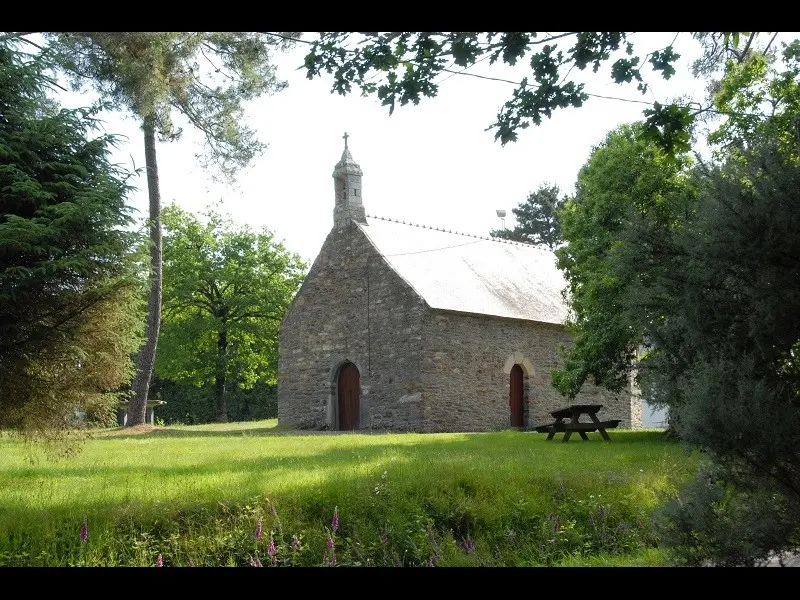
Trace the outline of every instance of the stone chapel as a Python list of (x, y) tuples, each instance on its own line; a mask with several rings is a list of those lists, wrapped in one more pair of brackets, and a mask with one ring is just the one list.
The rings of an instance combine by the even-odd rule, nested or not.
[[(350, 153), (345, 136), (345, 149), (333, 172), (335, 195), (333, 226), (281, 324), (279, 341), (278, 424), (308, 429), (440, 432), (481, 431), (531, 427), (552, 421), (549, 413), (570, 403), (550, 386), (550, 370), (556, 366), (558, 346), (571, 340), (563, 325), (568, 311), (561, 294), (566, 285), (552, 252), (532, 245), (470, 235), (366, 215), (362, 192), (362, 171)], [(587, 384), (573, 403), (602, 404), (601, 419), (621, 419), (620, 428), (642, 427), (641, 397), (631, 390), (621, 395)]]

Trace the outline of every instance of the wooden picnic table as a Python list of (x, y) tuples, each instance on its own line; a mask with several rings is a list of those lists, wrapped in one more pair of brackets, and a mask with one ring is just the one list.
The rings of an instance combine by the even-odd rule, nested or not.
[[(551, 423), (535, 427), (536, 432), (548, 433), (547, 440), (553, 439), (557, 432), (564, 432), (563, 442), (567, 442), (573, 432), (577, 432), (583, 440), (588, 440), (587, 432), (598, 431), (605, 441), (611, 441), (605, 429), (612, 429), (617, 427), (621, 420), (612, 420), (600, 421), (596, 415), (604, 405), (595, 405), (575, 404), (549, 413), (555, 420)], [(581, 422), (579, 417), (586, 415), (590, 418), (590, 422)]]

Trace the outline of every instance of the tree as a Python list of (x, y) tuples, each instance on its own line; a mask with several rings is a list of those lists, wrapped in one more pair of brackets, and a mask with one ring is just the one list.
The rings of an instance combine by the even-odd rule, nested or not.
[(797, 210), (800, 168), (796, 152), (785, 152), (783, 140), (766, 134), (777, 130), (768, 125), (720, 164), (698, 164), (690, 169), (638, 135), (637, 127), (624, 127), (612, 133), (579, 174), (578, 192), (560, 214), (566, 245), (555, 252), (570, 286), (575, 344), (564, 353), (564, 368), (553, 372), (554, 385), (563, 393), (573, 394), (588, 376), (609, 389), (622, 389), (634, 372), (644, 398), (651, 404), (668, 407), (672, 426), (683, 441), (706, 452), (699, 478), (663, 509), (663, 539), (681, 560), (692, 565), (708, 560), (721, 565), (750, 565), (766, 558), (770, 552), (797, 547), (800, 518), (800, 368), (796, 360), (800, 349), (800, 320), (796, 308), (800, 299), (800, 214)]
[[(646, 65), (658, 75), (668, 79), (675, 73), (674, 63), (680, 57), (671, 44), (642, 57), (634, 55), (633, 34), (626, 32), (568, 32), (556, 34), (528, 32), (361, 32), (322, 32), (305, 57), (305, 68), (310, 79), (325, 73), (334, 76), (333, 91), (343, 94), (351, 93), (354, 84), (366, 95), (375, 94), (392, 112), (397, 104), (418, 103), (422, 97), (435, 97), (438, 92), (437, 78), (443, 73), (472, 75), (465, 70), (488, 57), (490, 65), (500, 61), (512, 65), (529, 57), (532, 81), (526, 77), (516, 83), (516, 88), (488, 129), (495, 129), (495, 139), (504, 144), (517, 139), (518, 131), (540, 123), (557, 109), (582, 106), (591, 95), (570, 77), (574, 68), (582, 71), (590, 66), (596, 73), (602, 65), (612, 61), (609, 74), (616, 83), (635, 83), (643, 94), (649, 89), (642, 72)], [(670, 153), (689, 150), (690, 128), (695, 117), (711, 108), (698, 105), (661, 104), (655, 101), (645, 112), (644, 134), (657, 142)], [(768, 48), (772, 39), (764, 46), (758, 33), (723, 32), (718, 34), (702, 33), (695, 36), (705, 47), (705, 69), (697, 68), (696, 73), (704, 73), (727, 59), (743, 61), (757, 48)]]
[(97, 134), (99, 108), (64, 110), (46, 96), (52, 83), (40, 58), (24, 55), (8, 43), (0, 42), (0, 389), (0, 428), (51, 438), (60, 438), (77, 412), (90, 413), (102, 420), (115, 413), (120, 388), (130, 382), (134, 370), (130, 357), (140, 341), (140, 287), (134, 258), (129, 249), (135, 246), (135, 236), (125, 231), (132, 221), (126, 201), (128, 174), (108, 162), (112, 136)]
[(795, 550), (800, 544), (800, 315), (796, 309), (800, 302), (800, 166), (796, 153), (785, 153), (780, 138), (751, 138), (748, 147), (723, 164), (696, 171), (699, 192), (696, 210), (685, 227), (675, 233), (680, 271), (662, 275), (669, 294), (663, 301), (667, 318), (653, 324), (642, 382), (650, 397), (669, 407), (672, 423), (684, 441), (705, 448), (709, 461), (695, 482), (663, 511), (671, 519), (664, 537), (684, 561), (695, 564), (707, 559), (723, 565), (751, 565), (767, 558), (771, 551)]
[(303, 279), (306, 268), (297, 255), (290, 253), (266, 230), (255, 233), (246, 227), (239, 227), (212, 210), (205, 215), (205, 222), (173, 205), (165, 209), (163, 217), (166, 232), (164, 262), (165, 284), (163, 332), (156, 370), (161, 377), (201, 386), (213, 384), (217, 422), (227, 422), (226, 387), (231, 380), (244, 389), (259, 383), (276, 383), (278, 338), (278, 329), (282, 318)]
[(575, 195), (558, 214), (565, 245), (556, 250), (558, 265), (567, 280), (571, 315), (567, 325), (573, 335), (573, 344), (563, 355), (563, 366), (553, 372), (553, 385), (564, 395), (574, 397), (587, 379), (616, 392), (629, 385), (639, 348), (645, 343), (648, 324), (664, 318), (663, 307), (653, 296), (662, 292), (649, 287), (653, 278), (670, 267), (674, 259), (670, 236), (673, 229), (680, 226), (682, 216), (692, 209), (693, 192), (686, 171), (688, 160), (684, 154), (673, 158), (651, 140), (644, 138), (642, 124), (622, 126), (608, 134), (606, 140), (596, 148), (578, 175)]
[(151, 274), (145, 342), (138, 356), (137, 373), (133, 383), (134, 397), (131, 401), (128, 426), (144, 423), (148, 391), (156, 356), (162, 301), (162, 236), (160, 218), (161, 204), (156, 153), (156, 133), (163, 141), (176, 139), (182, 131), (173, 125), (173, 114), (177, 112), (203, 133), (206, 146), (203, 160), (217, 167), (224, 177), (232, 177), (238, 167), (247, 165), (265, 147), (243, 121), (243, 103), (264, 93), (282, 89), (286, 85), (278, 81), (270, 61), (269, 49), (290, 43), (298, 34), (289, 34), (280, 39), (247, 32), (72, 32), (46, 34), (49, 41), (46, 55), (68, 75), (76, 91), (92, 85), (116, 109), (125, 109), (141, 120), (144, 137), (146, 167), (149, 197), (149, 219), (151, 250)]
[(489, 234), (493, 237), (546, 246), (553, 251), (561, 241), (561, 236), (557, 213), (562, 207), (566, 199), (561, 197), (559, 188), (555, 185), (543, 184), (535, 192), (531, 192), (525, 202), (512, 210), (517, 220), (517, 224), (513, 230), (494, 230)]

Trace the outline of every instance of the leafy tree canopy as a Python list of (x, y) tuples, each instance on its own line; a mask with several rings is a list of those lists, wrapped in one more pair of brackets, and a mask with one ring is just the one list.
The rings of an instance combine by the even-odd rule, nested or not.
[[(643, 136), (643, 125), (635, 124), (622, 126), (608, 135), (605, 141), (596, 148), (578, 175), (575, 197), (569, 200), (559, 214), (565, 245), (556, 251), (559, 266), (567, 280), (571, 315), (568, 325), (574, 335), (574, 344), (566, 354), (563, 368), (553, 372), (553, 385), (563, 394), (574, 397), (589, 376), (595, 383), (617, 391), (629, 386), (632, 362), (645, 338), (645, 327), (651, 320), (663, 318), (658, 306), (637, 295), (631, 301), (631, 289), (642, 282), (638, 272), (622, 271), (618, 265), (621, 255), (627, 256), (630, 249), (651, 271), (646, 276), (651, 277), (665, 268), (664, 237), (682, 221), (678, 218), (691, 208), (692, 189), (685, 170), (689, 158), (680, 154), (677, 161), (656, 144)], [(632, 242), (625, 237), (632, 229), (649, 231), (649, 240)]]
[(557, 213), (565, 202), (565, 198), (560, 196), (560, 191), (557, 185), (543, 184), (535, 192), (531, 192), (526, 200), (517, 207), (512, 209), (517, 221), (516, 225), (513, 230), (504, 229), (491, 231), (490, 235), (494, 237), (545, 246), (554, 251), (561, 241), (560, 225), (558, 220)]
[(69, 32), (65, 33), (46, 33), (48, 44), (43, 57), (62, 69), (77, 90), (92, 86), (117, 109), (127, 110), (141, 119), (151, 119), (162, 140), (176, 140), (183, 132), (174, 122), (175, 113), (180, 114), (204, 135), (205, 149), (198, 157), (204, 165), (213, 167), (226, 177), (232, 177), (238, 168), (248, 165), (265, 147), (243, 117), (245, 102), (263, 94), (281, 90), (286, 84), (278, 79), (270, 50), (285, 48), (298, 34), (286, 33), (282, 39), (251, 32)]
[(0, 41), (0, 387), (0, 427), (55, 436), (66, 429), (77, 412), (92, 412), (104, 417), (114, 410), (119, 388), (130, 381), (132, 370), (130, 355), (138, 341), (140, 313), (137, 298), (140, 284), (130, 250), (136, 241), (125, 229), (131, 222), (129, 207), (125, 203), (127, 173), (109, 163), (108, 156), (113, 137), (96, 134), (98, 106), (92, 109), (64, 110), (46, 97), (50, 83), (41, 60), (20, 54), (14, 47)]
[(281, 320), (305, 273), (305, 266), (297, 255), (290, 253), (266, 230), (255, 232), (246, 227), (240, 227), (211, 209), (202, 220), (172, 204), (164, 210), (164, 308), (160, 349), (156, 362), (156, 372), (164, 378), (200, 386), (215, 386), (217, 420), (226, 421), (225, 386), (230, 382), (247, 389), (257, 383), (271, 384), (276, 383), (278, 338), (278, 330)]
[[(500, 61), (512, 66), (524, 60), (530, 64), (530, 76), (522, 79), (489, 128), (495, 130), (495, 138), (503, 145), (518, 138), (518, 131), (540, 123), (558, 109), (581, 106), (590, 98), (583, 85), (570, 77), (575, 67), (580, 71), (590, 68), (595, 72), (610, 62), (610, 76), (616, 84), (634, 83), (643, 95), (649, 88), (643, 76), (645, 67), (668, 80), (675, 72), (675, 62), (680, 56), (671, 44), (642, 56), (637, 55), (631, 32), (567, 32), (555, 34), (535, 32), (337, 32), (322, 32), (304, 59), (308, 78), (320, 76), (324, 72), (334, 77), (333, 90), (341, 94), (350, 93), (355, 85), (365, 95), (375, 94), (392, 112), (397, 104), (418, 103), (422, 97), (435, 97), (438, 92), (437, 78), (443, 73), (459, 73), (485, 59), (494, 64)], [(645, 113), (644, 135), (656, 141), (670, 154), (689, 150), (690, 129), (695, 117), (709, 108), (698, 105), (660, 104), (656, 101)], [(717, 34), (701, 33), (694, 35), (704, 46), (704, 63), (696, 68), (696, 73), (709, 73), (726, 61), (744, 61), (766, 36), (755, 33), (724, 32)], [(769, 48), (771, 40), (761, 48)]]

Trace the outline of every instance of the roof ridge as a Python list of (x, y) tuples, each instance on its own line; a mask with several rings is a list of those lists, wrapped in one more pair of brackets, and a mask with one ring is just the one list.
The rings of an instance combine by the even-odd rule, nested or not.
[(539, 247), (538, 245), (526, 242), (521, 242), (488, 236), (480, 236), (475, 234), (465, 233), (448, 229), (413, 223), (376, 215), (366, 213), (366, 217), (420, 228), (436, 230), (442, 232), (449, 233), (500, 243), (522, 246), (545, 252), (552, 253), (552, 251)]

